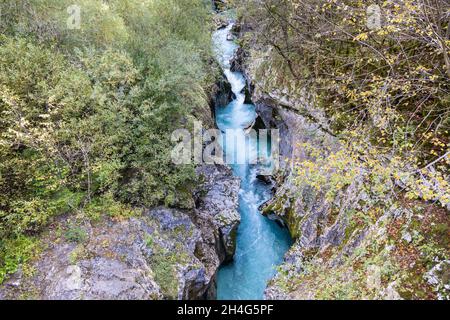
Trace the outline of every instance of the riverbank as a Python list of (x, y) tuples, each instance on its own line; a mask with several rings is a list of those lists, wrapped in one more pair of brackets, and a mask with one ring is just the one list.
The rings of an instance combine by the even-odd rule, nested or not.
[[(251, 9), (241, 11), (241, 23), (234, 28), (243, 47), (232, 63), (235, 69), (244, 73), (249, 88), (258, 113), (266, 125), (280, 129), (283, 169), (274, 178), (277, 182), (276, 195), (261, 208), (266, 214), (275, 215), (287, 224), (295, 243), (285, 257), (283, 264), (265, 292), (266, 299), (448, 299), (448, 278), (449, 262), (448, 258), (449, 220), (446, 208), (432, 202), (408, 198), (383, 172), (390, 172), (389, 164), (375, 161), (368, 165), (363, 161), (360, 149), (353, 153), (355, 146), (349, 143), (347, 134), (335, 130), (335, 119), (329, 117), (324, 107), (320, 104), (314, 87), (299, 86), (303, 79), (293, 80), (287, 64), (276, 48), (265, 42), (267, 34), (261, 35), (260, 17), (251, 16)], [(374, 147), (369, 144), (366, 149)]]
[[(272, 150), (261, 150), (263, 143), (246, 133), (255, 123), (257, 116), (254, 105), (246, 97), (246, 83), (242, 73), (231, 70), (231, 60), (238, 48), (234, 42), (234, 38), (232, 33), (233, 23), (216, 31), (213, 37), (213, 41), (218, 60), (231, 87), (234, 98), (226, 105), (217, 105), (215, 111), (217, 127), (224, 133), (222, 145), (227, 159), (245, 158), (242, 164), (232, 164), (231, 166), (235, 175), (241, 179), (241, 187), (239, 193), (239, 206), (238, 210), (241, 218), (236, 237), (236, 252), (232, 261), (222, 266), (218, 273), (217, 284), (217, 298), (227, 300), (261, 300), (268, 281), (275, 273), (277, 265), (281, 263), (284, 255), (291, 245), (291, 240), (287, 229), (280, 226), (275, 222), (263, 216), (257, 208), (272, 197), (271, 185), (257, 179), (257, 174), (262, 170), (262, 164), (251, 165), (253, 158), (262, 158), (270, 154)], [(233, 139), (237, 138), (237, 143), (228, 143)], [(232, 133), (229, 129), (233, 129)]]

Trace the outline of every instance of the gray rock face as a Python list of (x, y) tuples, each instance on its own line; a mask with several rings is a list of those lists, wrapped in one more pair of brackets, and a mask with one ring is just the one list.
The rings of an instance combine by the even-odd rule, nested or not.
[(58, 237), (59, 230), (66, 228), (68, 220), (64, 219), (58, 223), (58, 229), (50, 231), (42, 240), (47, 247), (40, 258), (34, 266), (35, 275), (31, 277), (25, 277), (19, 272), (0, 287), (0, 298), (7, 299), (29, 298), (50, 300), (71, 299), (153, 299), (162, 298), (160, 287), (155, 281), (150, 265), (152, 260), (151, 250), (145, 244), (145, 236), (157, 230), (143, 219), (133, 219), (129, 221), (121, 222), (106, 221), (100, 225), (85, 224), (83, 228), (89, 235), (89, 240), (81, 244), (72, 243)]
[(198, 198), (197, 214), (199, 217), (208, 216), (212, 217), (214, 225), (218, 228), (220, 241), (218, 243), (219, 247), (220, 257), (222, 261), (228, 261), (232, 259), (236, 248), (236, 233), (240, 220), (240, 216), (237, 211), (238, 203), (238, 195), (240, 186), (240, 182), (239, 178), (234, 177), (230, 169), (224, 166), (202, 165), (197, 170), (197, 174), (204, 177), (204, 181), (200, 188), (205, 196)]
[(217, 14), (213, 16), (213, 22), (216, 29), (217, 30), (225, 28), (229, 23), (227, 18)]
[[(230, 67), (231, 71), (236, 72), (244, 72), (244, 63), (246, 56), (245, 52), (240, 46), (236, 51), (233, 57), (230, 62)], [(234, 24), (233, 28), (235, 28), (237, 25), (238, 24)], [(233, 29), (232, 32), (234, 31)]]
[[(121, 221), (105, 218), (101, 222), (75, 221), (69, 217), (63, 218), (54, 224), (41, 240), (45, 248), (33, 266), (35, 273), (31, 276), (25, 276), (19, 271), (0, 286), (0, 299), (42, 299), (46, 300), (75, 299), (141, 300), (154, 299), (202, 299), (206, 297), (214, 297), (215, 276), (218, 268), (223, 261), (232, 257), (235, 249), (235, 232), (240, 219), (236, 211), (239, 187), (239, 182), (227, 167), (205, 166), (198, 169), (204, 180), (196, 191), (197, 208), (191, 211), (183, 211), (161, 207), (148, 210), (141, 216)], [(87, 240), (80, 243), (70, 242), (63, 236), (75, 223), (87, 234)]]
[(433, 267), (425, 276), (426, 280), (431, 286), (435, 287), (438, 292), (438, 300), (450, 300), (450, 260), (446, 260), (440, 262)]
[(232, 91), (231, 84), (229, 83), (224, 75), (222, 75), (217, 83), (216, 83), (213, 96), (211, 103), (213, 106), (220, 107), (224, 107), (228, 105), (233, 99), (233, 95), (234, 95)]

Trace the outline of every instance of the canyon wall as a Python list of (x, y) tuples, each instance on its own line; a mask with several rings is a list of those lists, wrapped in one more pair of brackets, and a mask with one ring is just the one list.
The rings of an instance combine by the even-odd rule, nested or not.
[[(448, 210), (430, 202), (408, 200), (402, 195), (395, 199), (389, 194), (374, 192), (378, 185), (364, 166), (354, 169), (340, 161), (346, 150), (339, 137), (329, 130), (330, 121), (317, 106), (313, 93), (304, 88), (301, 94), (293, 97), (288, 94), (288, 88), (266, 89), (265, 80), (258, 73), (259, 68), (276, 68), (268, 65), (265, 59), (270, 49), (258, 47), (252, 40), (252, 30), (243, 23), (233, 28), (237, 37), (245, 39), (243, 48), (235, 56), (233, 67), (245, 73), (249, 85), (251, 97), (266, 127), (280, 129), (280, 145), (282, 168), (273, 178), (278, 182), (274, 197), (262, 207), (264, 213), (279, 218), (288, 226), (295, 243), (286, 256), (275, 277), (269, 284), (264, 295), (269, 299), (448, 299), (450, 290), (448, 283), (450, 273), (448, 256), (449, 222)], [(327, 170), (321, 170), (321, 165), (326, 165)]]

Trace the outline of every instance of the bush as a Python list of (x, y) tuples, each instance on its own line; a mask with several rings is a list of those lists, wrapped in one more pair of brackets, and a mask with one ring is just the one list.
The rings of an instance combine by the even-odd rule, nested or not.
[(78, 243), (82, 243), (86, 241), (88, 237), (88, 236), (86, 232), (82, 227), (71, 225), (73, 226), (69, 226), (68, 230), (65, 233), (65, 239), (68, 241)]
[[(82, 11), (80, 30), (67, 30), (66, 23), (68, 16), (66, 8), (73, 3), (68, 0), (20, 1), (0, 3), (0, 198), (0, 239), (14, 239), (38, 233), (57, 215), (74, 211), (84, 211), (91, 217), (97, 218), (105, 213), (120, 219), (140, 213), (136, 208), (164, 204), (170, 206), (192, 206), (191, 186), (195, 183), (194, 166), (176, 166), (171, 162), (170, 153), (172, 146), (170, 138), (172, 130), (190, 125), (195, 110), (207, 109), (206, 91), (210, 85), (210, 30), (208, 24), (209, 6), (202, 0), (166, 1), (114, 0), (107, 3), (94, 0), (78, 1)], [(81, 234), (75, 232), (68, 235), (71, 241), (80, 241)], [(2, 250), (12, 250), (15, 240)], [(2, 260), (0, 264), (2, 269), (6, 262)]]
[(24, 275), (30, 275), (34, 270), (27, 264), (39, 251), (39, 243), (33, 238), (22, 236), (10, 239), (0, 239), (0, 285), (5, 280), (7, 276), (16, 272), (21, 264), (23, 268)]

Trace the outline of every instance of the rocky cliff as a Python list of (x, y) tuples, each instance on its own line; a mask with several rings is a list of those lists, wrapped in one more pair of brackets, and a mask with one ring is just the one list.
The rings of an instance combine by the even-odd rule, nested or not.
[(295, 242), (265, 293), (266, 299), (448, 299), (450, 294), (449, 241), (449, 215), (447, 210), (430, 202), (408, 200), (401, 194), (395, 199), (392, 193), (374, 190), (383, 186), (383, 181), (375, 181), (377, 176), (365, 166), (352, 166), (344, 161), (347, 148), (329, 128), (330, 121), (317, 106), (313, 96), (305, 87), (298, 95), (290, 96), (288, 88), (272, 88), (266, 85), (266, 77), (261, 77), (260, 68), (273, 68), (266, 63), (268, 48), (259, 48), (251, 40), (251, 31), (245, 24), (236, 26), (235, 31), (242, 41), (245, 48), (236, 54), (232, 67), (245, 73), (254, 103), (266, 127), (280, 129), (280, 147), (283, 167), (274, 179), (278, 182), (274, 198), (262, 207), (266, 214), (275, 215), (287, 224)]
[(124, 219), (101, 218), (97, 220), (89, 220), (72, 216), (59, 219), (40, 238), (40, 254), (32, 261), (27, 262), (26, 270), (22, 269), (0, 286), (0, 299), (140, 299), (202, 299), (215, 297), (215, 275), (221, 263), (232, 258), (235, 248), (235, 233), (241, 217), (236, 211), (238, 203), (239, 181), (227, 167), (205, 165), (197, 168), (197, 173), (202, 181), (195, 191), (196, 208), (189, 210), (182, 210), (160, 207), (144, 211), (142, 215)]

